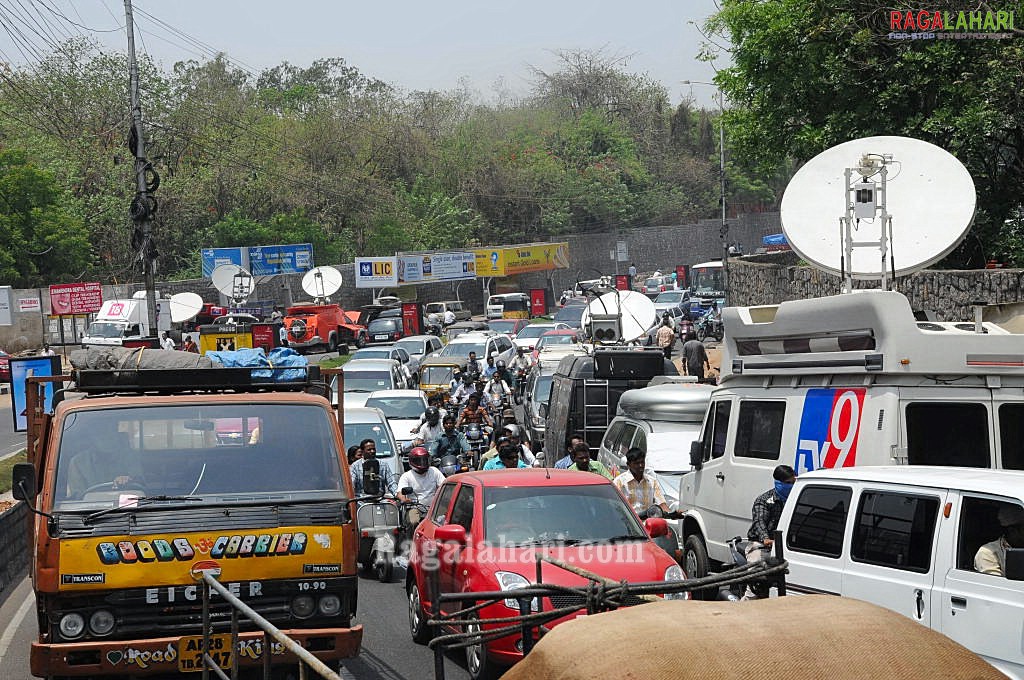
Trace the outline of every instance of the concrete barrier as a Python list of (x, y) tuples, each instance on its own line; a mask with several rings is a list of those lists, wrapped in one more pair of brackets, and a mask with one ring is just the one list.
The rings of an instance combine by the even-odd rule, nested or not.
[(27, 520), (29, 513), (27, 505), (23, 502), (16, 502), (12, 507), (0, 514), (0, 604), (4, 601), (26, 575), (30, 559)]

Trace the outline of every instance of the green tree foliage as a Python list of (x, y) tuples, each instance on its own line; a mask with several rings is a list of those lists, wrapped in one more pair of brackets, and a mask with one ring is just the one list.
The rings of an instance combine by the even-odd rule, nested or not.
[[(710, 37), (730, 42), (733, 66), (719, 72), (715, 79), (735, 106), (726, 114), (731, 148), (769, 177), (787, 157), (803, 162), (826, 148), (853, 138), (872, 135), (904, 135), (935, 143), (956, 155), (969, 169), (977, 186), (979, 207), (972, 238), (952, 257), (951, 265), (980, 266), (983, 254), (1007, 256), (1016, 242), (1012, 230), (1004, 233), (1005, 221), (1021, 211), (1024, 192), (1024, 40), (992, 40), (889, 40), (889, 16), (892, 9), (921, 9), (917, 4), (872, 0), (723, 0), (720, 11), (706, 22)], [(978, 2), (944, 3), (942, 10), (979, 10)], [(938, 187), (936, 201), (943, 198)]]
[(30, 287), (63, 280), (72, 272), (84, 273), (91, 256), (87, 232), (75, 211), (65, 208), (72, 200), (58, 185), (51, 174), (31, 164), (23, 151), (0, 151), (0, 279), (16, 286)]

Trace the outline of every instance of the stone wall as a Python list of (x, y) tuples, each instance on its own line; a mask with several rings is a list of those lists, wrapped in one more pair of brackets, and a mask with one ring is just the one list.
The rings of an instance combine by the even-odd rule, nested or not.
[(24, 578), (29, 564), (28, 525), (28, 508), (24, 502), (17, 502), (11, 508), (0, 514), (0, 604), (4, 601), (14, 589)]
[[(973, 321), (973, 303), (980, 302), (990, 306), (1023, 302), (1024, 269), (993, 269), (988, 270), (925, 270), (897, 280), (895, 288), (907, 296), (913, 310), (928, 313), (931, 318), (944, 321)], [(729, 274), (730, 304), (740, 306), (776, 304), (787, 300), (813, 298), (839, 294), (841, 284), (840, 277), (801, 264), (797, 256), (792, 252), (746, 257), (730, 260)], [(855, 288), (878, 287), (867, 282), (855, 282)]]

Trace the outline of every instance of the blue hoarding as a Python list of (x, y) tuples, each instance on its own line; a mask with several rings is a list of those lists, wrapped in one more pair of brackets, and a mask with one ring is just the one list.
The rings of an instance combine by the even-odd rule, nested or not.
[(256, 276), (289, 273), (303, 273), (310, 270), (313, 266), (313, 251), (312, 244), (297, 244), (248, 247), (248, 254), (251, 273)]
[(210, 277), (214, 269), (219, 266), (226, 264), (233, 264), (244, 267), (247, 267), (244, 257), (246, 249), (241, 247), (234, 247), (232, 248), (205, 248), (201, 250), (203, 274), (204, 277)]

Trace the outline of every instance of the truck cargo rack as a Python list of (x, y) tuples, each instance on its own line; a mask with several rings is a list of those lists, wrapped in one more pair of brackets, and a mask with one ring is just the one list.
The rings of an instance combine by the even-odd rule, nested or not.
[[(74, 391), (90, 394), (105, 393), (159, 393), (216, 392), (303, 391), (314, 391), (324, 394), (329, 388), (323, 383), (319, 366), (243, 367), (220, 368), (164, 369), (89, 369), (74, 370), (71, 375), (75, 385)], [(274, 378), (287, 371), (298, 372), (303, 376), (293, 381)]]

